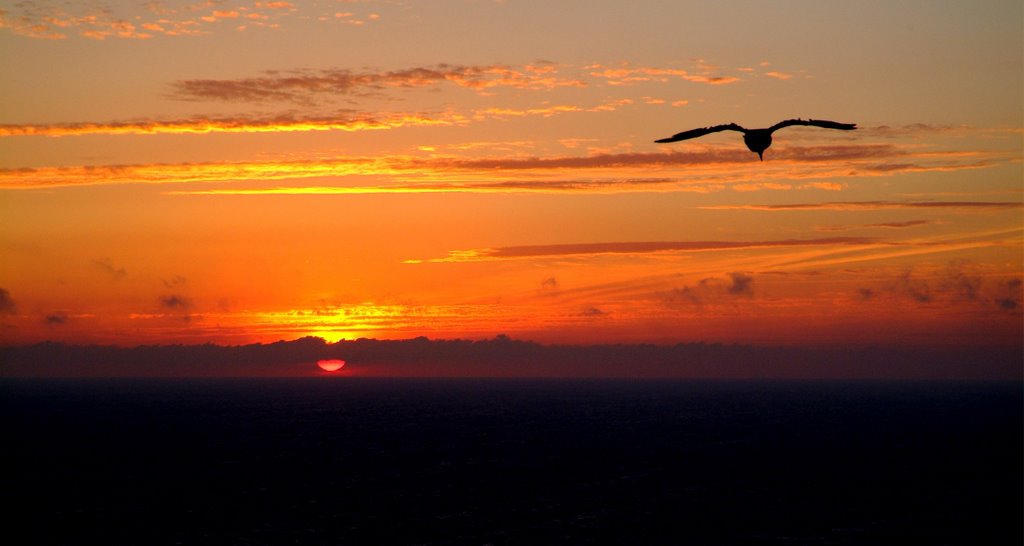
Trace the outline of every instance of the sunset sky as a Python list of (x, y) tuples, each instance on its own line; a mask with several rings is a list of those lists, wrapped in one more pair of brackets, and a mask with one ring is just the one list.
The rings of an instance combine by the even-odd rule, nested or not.
[[(0, 1), (0, 345), (44, 341), (115, 344), (268, 342), (311, 335), (327, 339), (488, 338), (500, 334), (548, 343), (684, 342), (1021, 346), (1024, 329), (1024, 15), (1020, 1), (729, 2), (568, 0)], [(794, 126), (779, 131), (761, 163), (734, 131), (668, 145), (652, 142), (684, 130), (729, 122), (760, 128), (796, 116), (858, 124), (856, 132)]]

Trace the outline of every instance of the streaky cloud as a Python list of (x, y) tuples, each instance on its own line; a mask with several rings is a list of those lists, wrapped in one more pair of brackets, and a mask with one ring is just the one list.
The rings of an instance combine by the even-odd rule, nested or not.
[[(1014, 201), (849, 201), (843, 202), (772, 204), (720, 205), (710, 205), (698, 207), (703, 209), (720, 210), (790, 211), (795, 210), (835, 210), (839, 211), (856, 210), (915, 209), (940, 209), (944, 208), (965, 209), (1012, 209), (1024, 207), (1024, 202)], [(892, 225), (876, 224), (880, 227), (907, 227), (914, 224)]]
[(929, 220), (911, 220), (907, 221), (902, 221), (884, 222), (869, 224), (841, 225), (817, 226), (815, 229), (822, 232), (833, 232), (846, 231), (858, 229), (869, 229), (873, 228), (892, 229), (903, 229), (921, 226), (931, 224)]
[[(310, 193), (338, 193), (568, 191), (610, 192), (625, 191), (687, 191), (708, 192), (735, 183), (748, 183), (738, 189), (781, 189), (787, 186), (765, 181), (772, 178), (794, 179), (860, 176), (890, 176), (899, 170), (874, 171), (858, 169), (864, 160), (884, 160), (911, 154), (895, 145), (869, 145), (819, 146), (803, 149), (791, 160), (775, 159), (775, 170), (756, 174), (745, 168), (750, 163), (749, 153), (736, 149), (700, 149), (693, 151), (600, 153), (575, 156), (481, 157), (395, 155), (330, 159), (110, 165), (0, 169), (0, 189), (16, 189), (126, 183), (164, 184), (194, 182), (262, 182), (357, 175), (378, 175), (389, 178), (386, 182), (356, 187), (351, 184), (327, 184), (319, 188), (337, 187), (330, 191), (315, 189)], [(705, 208), (761, 208), (769, 210), (822, 208), (822, 204), (797, 204), (787, 205), (723, 205)], [(896, 202), (875, 201), (866, 203), (828, 203), (832, 207), (897, 207)], [(650, 168), (678, 169), (667, 176), (654, 178), (645, 176)], [(253, 188), (197, 192), (255, 194), (263, 190)], [(935, 169), (976, 168), (975, 164), (940, 163)], [(586, 171), (598, 173), (591, 180), (576, 172), (567, 180), (561, 172)], [(279, 193), (305, 193), (289, 189)], [(919, 207), (933, 206), (921, 201)], [(926, 164), (916, 169), (929, 169)]]
[(392, 113), (378, 116), (362, 115), (311, 117), (301, 117), (288, 115), (260, 118), (232, 117), (200, 117), (170, 120), (117, 121), (96, 123), (88, 122), (49, 124), (0, 124), (0, 137), (31, 136), (46, 136), (51, 137), (93, 135), (120, 135), (238, 133), (304, 132), (309, 131), (343, 131), (350, 132), (370, 130), (383, 130), (409, 126), (451, 125), (465, 123), (465, 118), (457, 114), (407, 113)]
[(261, 76), (235, 79), (187, 79), (171, 83), (169, 97), (180, 100), (248, 102), (281, 101), (309, 104), (316, 96), (361, 95), (387, 89), (418, 88), (432, 87), (446, 83), (480, 92), (501, 88), (528, 90), (552, 89), (562, 87), (582, 87), (587, 85), (579, 79), (558, 77), (556, 71), (539, 68), (533, 65), (515, 66), (497, 64), (485, 65), (451, 65), (442, 63), (437, 65), (380, 71), (355, 71), (347, 69), (268, 71)]
[(640, 242), (609, 242), (518, 246), (450, 251), (447, 257), (425, 260), (429, 262), (456, 262), (507, 259), (609, 254), (644, 254), (664, 252), (694, 252), (739, 249), (830, 245), (861, 245), (878, 244), (878, 239), (853, 237), (833, 237), (831, 238), (774, 240), (770, 241), (662, 241)]

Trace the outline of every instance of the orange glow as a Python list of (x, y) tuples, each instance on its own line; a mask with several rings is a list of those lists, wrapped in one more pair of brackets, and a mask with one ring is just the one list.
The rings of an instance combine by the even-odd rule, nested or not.
[[(609, 1), (570, 11), (553, 2), (475, 2), (471, 11), (431, 2), (349, 2), (343, 9), (322, 1), (121, 3), (101, 9), (90, 3), (19, 2), (0, 15), (0, 49), (18, 51), (0, 73), (4, 109), (0, 119), (0, 345), (49, 341), (109, 344), (217, 343), (239, 345), (314, 336), (327, 340), (508, 337), (547, 342), (893, 343), (1019, 345), (1024, 313), (1024, 195), (1021, 191), (1022, 142), (1020, 81), (1020, 7), (926, 12), (893, 2), (872, 10), (847, 10), (825, 3), (812, 16), (791, 9), (770, 29), (777, 46), (765, 51), (763, 18), (709, 3), (695, 19), (684, 2), (624, 12)], [(666, 145), (654, 141), (681, 131), (733, 122), (751, 129), (798, 117), (858, 124), (853, 132), (794, 126), (778, 131), (762, 162), (733, 130)], [(631, 36), (641, 27), (648, 35), (625, 48), (607, 36)], [(892, 67), (914, 66), (894, 84)], [(541, 36), (512, 43), (502, 36)], [(740, 39), (721, 40), (722, 27)]]
[(336, 359), (325, 359), (317, 361), (317, 366), (321, 369), (326, 372), (335, 372), (342, 369), (346, 363), (344, 360)]
[(0, 125), (0, 137), (27, 136), (47, 136), (51, 137), (93, 135), (126, 135), (233, 133), (260, 133), (322, 131), (344, 131), (348, 132), (390, 129), (408, 126), (449, 125), (463, 122), (459, 116), (435, 117), (419, 114), (394, 114), (378, 118), (366, 117), (353, 119), (303, 118), (250, 119), (246, 118), (203, 118), (178, 120), (135, 122), (86, 123), (35, 125)]

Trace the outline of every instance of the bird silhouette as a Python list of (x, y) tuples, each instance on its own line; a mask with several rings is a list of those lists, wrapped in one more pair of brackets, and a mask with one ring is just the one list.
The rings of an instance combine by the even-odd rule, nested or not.
[(745, 143), (749, 150), (758, 154), (759, 158), (763, 161), (763, 152), (772, 144), (772, 133), (779, 129), (795, 125), (810, 126), (842, 130), (856, 130), (856, 124), (839, 123), (831, 121), (810, 119), (806, 120), (797, 118), (782, 121), (768, 128), (754, 129), (747, 129), (734, 123), (695, 129), (679, 133), (667, 138), (656, 140), (655, 143), (668, 143), (700, 137), (712, 133), (729, 130), (742, 132)]

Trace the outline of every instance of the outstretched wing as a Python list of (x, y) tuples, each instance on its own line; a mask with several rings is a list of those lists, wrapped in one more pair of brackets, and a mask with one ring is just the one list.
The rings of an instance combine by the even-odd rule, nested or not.
[(670, 137), (653, 141), (657, 143), (668, 143), (700, 137), (708, 134), (727, 130), (731, 130), (745, 132), (744, 128), (734, 123), (720, 125), (690, 130), (676, 134)]
[(772, 132), (785, 127), (796, 125), (809, 126), (813, 126), (832, 129), (847, 130), (852, 130), (856, 129), (856, 124), (839, 123), (831, 121), (810, 119), (806, 120), (800, 119), (790, 119), (778, 123), (769, 128), (769, 131)]

